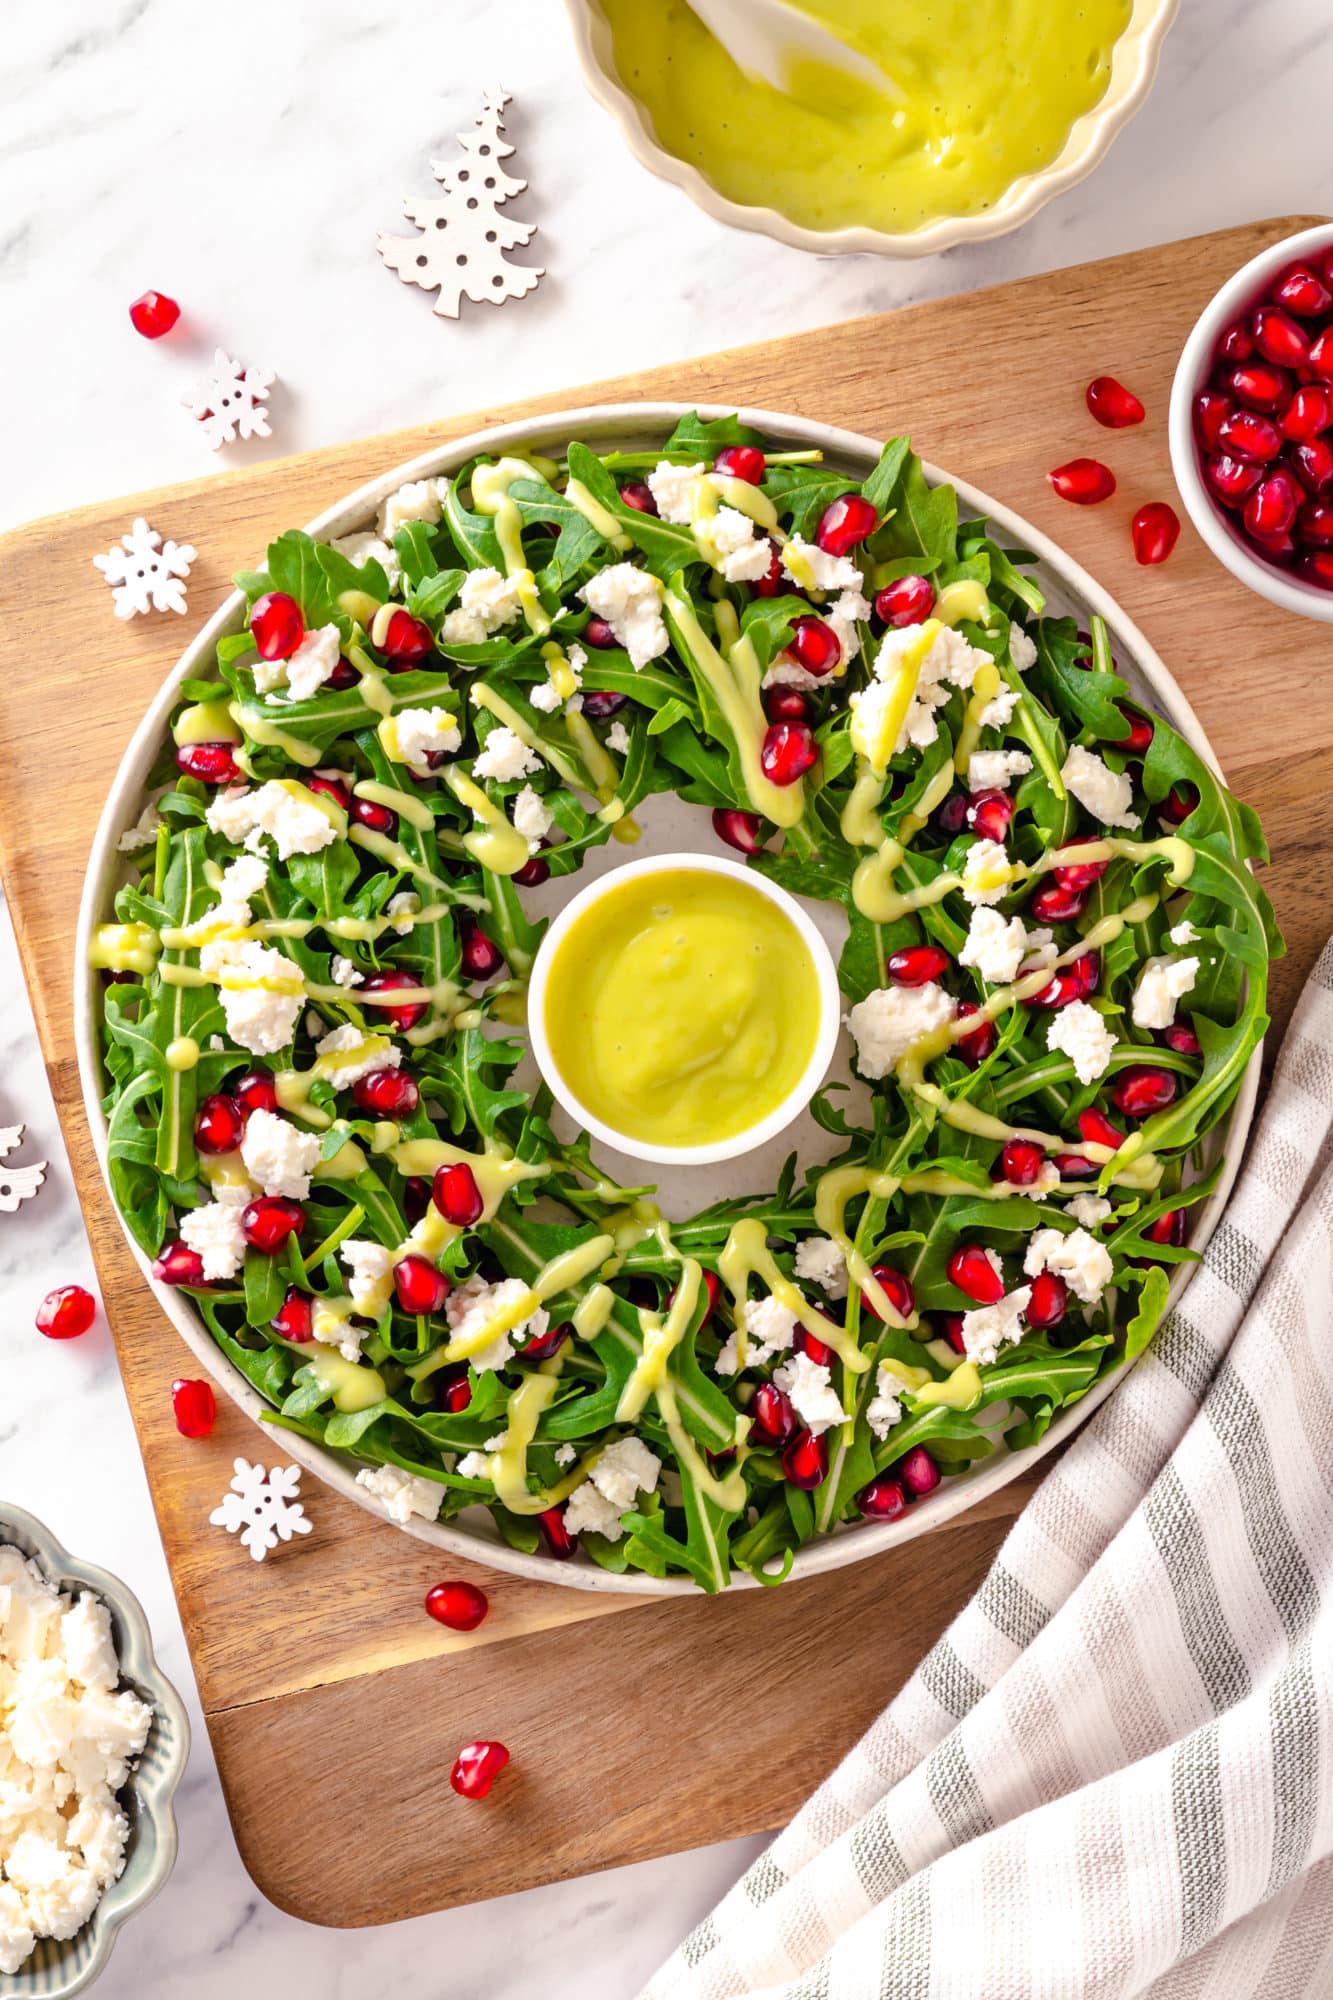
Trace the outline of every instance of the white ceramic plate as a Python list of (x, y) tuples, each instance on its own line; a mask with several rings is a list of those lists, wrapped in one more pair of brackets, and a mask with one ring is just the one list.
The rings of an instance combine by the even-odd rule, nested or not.
[[(99, 978), (87, 968), (92, 927), (106, 916), (126, 868), (116, 840), (141, 814), (148, 773), (160, 750), (181, 679), (213, 672), (216, 641), (243, 626), (244, 599), (233, 593), (187, 647), (129, 744), (101, 816), (89, 859), (77, 933), (74, 978), (75, 1038), (87, 1116), (102, 1169), (106, 1173), (106, 1123), (101, 1107), (103, 1078), (98, 1046)], [(664, 440), (681, 416), (694, 407), (707, 417), (728, 413), (730, 406), (636, 403), (569, 410), (472, 434), (392, 469), (339, 501), (307, 525), (321, 539), (352, 532), (370, 523), (383, 499), (405, 481), (452, 472), (483, 451), (497, 456), (518, 444), (541, 451), (576, 437), (601, 449), (650, 447)], [(1146, 706), (1166, 716), (1215, 771), (1218, 763), (1189, 702), (1145, 638), (1095, 580), (1037, 530), (968, 484), (927, 465), (928, 480), (954, 484), (964, 516), (988, 518), (1004, 543), (1030, 551), (1052, 615), (1074, 614), (1084, 626), (1094, 612), (1106, 620), (1120, 670)], [(1014, 1455), (1005, 1451), (956, 1477), (897, 1522), (854, 1524), (797, 1552), (792, 1578), (817, 1574), (892, 1548), (959, 1515), (1059, 1444), (1123, 1380), (1123, 1370), (1101, 1379), (1081, 1402), (1061, 1414), (1035, 1449)], [(486, 1510), (478, 1508), (447, 1526), (413, 1519), (405, 1531), (443, 1550), (551, 1584), (648, 1596), (693, 1593), (691, 1580), (610, 1574), (580, 1557), (566, 1563), (515, 1551), (501, 1540)], [(150, 1279), (149, 1262), (126, 1229), (126, 1239), (166, 1315), (219, 1386), (257, 1422), (268, 1405), (219, 1350), (184, 1294)], [(746, 409), (741, 418), (787, 449), (822, 449), (827, 461), (862, 479), (878, 459), (881, 446), (869, 437), (770, 411)], [(1213, 1196), (1193, 1210), (1192, 1246), (1200, 1249), (1219, 1220), (1239, 1163), (1257, 1097), (1260, 1055), (1256, 1050), (1225, 1125), (1227, 1167)], [(266, 1456), (294, 1459), (351, 1501), (384, 1518), (342, 1459), (292, 1432), (266, 1427)], [(736, 1165), (768, 1167), (762, 1153), (712, 1173), (726, 1177), (715, 1192), (696, 1181), (692, 1209), (737, 1188)], [(796, 1142), (803, 1146), (817, 1131), (812, 1121), (771, 1144), (774, 1163)], [(1187, 1282), (1191, 1267), (1184, 1267), (1172, 1288), (1173, 1303)], [(682, 846), (679, 819), (663, 835)], [(606, 1156), (610, 1172), (621, 1173), (616, 1155)], [(733, 1587), (759, 1587), (742, 1574)], [(606, 847), (593, 853), (610, 866)]]

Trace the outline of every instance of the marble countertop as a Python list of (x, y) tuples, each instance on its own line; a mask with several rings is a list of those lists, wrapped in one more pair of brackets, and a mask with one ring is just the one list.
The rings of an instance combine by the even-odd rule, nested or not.
[[(918, 263), (820, 260), (718, 226), (628, 158), (611, 121), (584, 95), (557, 0), (405, 0), (369, 12), (345, 0), (281, 7), (234, 0), (218, 28), (161, 0), (67, 0), (58, 8), (23, 8), (7, 28), (0, 149), (0, 275), (8, 384), (0, 524), (236, 464), (236, 453), (281, 454), (659, 361), (982, 285), (1268, 214), (1329, 209), (1327, 0), (1184, 0), (1152, 98), (1094, 176), (1013, 237)], [(267, 1993), (435, 1992), (509, 2000), (576, 1986), (590, 2000), (622, 2000), (739, 1873), (758, 1843), (735, 1842), (388, 1928), (339, 1934), (306, 1927), (266, 1904), (241, 1869), (196, 1706), (196, 1744), (180, 1799), (181, 1859), (164, 1895), (126, 1931), (98, 1992), (107, 2000), (229, 1996), (240, 1982)], [(26, 1158), (50, 1159), (46, 1188), (0, 1227), (7, 1363), (0, 1421), (0, 1490), (36, 1512), (72, 1547), (124, 1577), (145, 1602), (167, 1672), (192, 1697), (191, 1674), (106, 1325), (75, 1344), (46, 1343), (31, 1330), (34, 1306), (54, 1283), (94, 1280), (7, 922), (0, 934), (0, 1123), (27, 1122)], [(382, 269), (374, 231), (397, 226), (402, 193), (430, 186), (426, 162), (474, 119), (484, 87), (513, 91), (509, 125), (547, 278), (530, 298), (447, 323)], [(175, 400), (215, 346), (278, 372), (271, 441), (209, 454)], [(150, 284), (180, 299), (189, 325), (155, 346), (132, 334), (124, 307)]]

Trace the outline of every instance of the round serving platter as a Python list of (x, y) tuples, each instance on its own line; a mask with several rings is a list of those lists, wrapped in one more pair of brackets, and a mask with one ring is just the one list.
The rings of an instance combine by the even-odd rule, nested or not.
[[(134, 734), (109, 792), (90, 853), (78, 923), (74, 978), (75, 1039), (86, 1113), (103, 1175), (107, 1169), (102, 1067), (98, 1042), (99, 979), (89, 966), (91, 931), (107, 914), (126, 867), (116, 842), (143, 810), (147, 778), (161, 747), (182, 680), (211, 673), (216, 642), (244, 625), (245, 599), (235, 591), (188, 645)], [(539, 452), (577, 437), (600, 450), (655, 448), (691, 408), (709, 418), (731, 413), (732, 406), (648, 402), (566, 410), (469, 434), (395, 467), (336, 502), (305, 526), (317, 538), (345, 535), (371, 524), (383, 499), (407, 481), (454, 472), (480, 454), (499, 455), (518, 446)], [(1147, 707), (1164, 715), (1221, 777), (1217, 759), (1185, 695), (1140, 631), (1094, 579), (1038, 530), (966, 482), (926, 463), (928, 482), (953, 484), (964, 516), (986, 518), (1008, 546), (1029, 551), (1051, 615), (1104, 618), (1121, 674)], [(954, 1519), (1058, 1446), (1124, 1380), (1125, 1368), (1100, 1378), (1081, 1401), (1063, 1412), (1036, 1446), (1018, 1453), (999, 1447), (992, 1457), (957, 1475), (897, 1522), (848, 1524), (796, 1552), (791, 1579), (812, 1576), (880, 1553)], [(578, 1589), (650, 1596), (697, 1593), (691, 1579), (611, 1574), (581, 1557), (568, 1563), (518, 1552), (501, 1540), (486, 1510), (478, 1506), (446, 1526), (413, 1518), (404, 1531), (447, 1552), (527, 1577)], [(1244, 1148), (1258, 1093), (1261, 1050), (1256, 1048), (1229, 1114), (1205, 1142), (1205, 1166), (1225, 1152), (1226, 1164), (1213, 1195), (1192, 1209), (1191, 1247), (1202, 1250), (1222, 1215)], [(126, 1240), (166, 1315), (216, 1382), (258, 1425), (269, 1406), (219, 1350), (184, 1295), (151, 1279), (149, 1261), (126, 1228)], [(768, 410), (742, 409), (742, 420), (787, 449), (819, 448), (827, 462), (862, 480), (880, 457), (880, 444), (867, 436)], [(382, 1521), (383, 1513), (341, 1458), (292, 1432), (268, 1430), (273, 1446)], [(808, 1118), (771, 1144), (774, 1162), (812, 1136), (828, 1143)], [(716, 852), (704, 810), (691, 808), (700, 849)], [(659, 837), (680, 841), (683, 807), (667, 815)], [(706, 1178), (693, 1183), (690, 1208), (716, 1198)], [(1169, 1297), (1176, 1304), (1193, 1270), (1178, 1266)], [(587, 879), (587, 870), (565, 879), (567, 896)], [(759, 1587), (742, 1572), (732, 1588)], [(606, 848), (594, 851), (605, 867), (615, 862)], [(736, 1192), (736, 1174), (723, 1169), (728, 1189)], [(770, 1154), (751, 1157), (762, 1168)]]

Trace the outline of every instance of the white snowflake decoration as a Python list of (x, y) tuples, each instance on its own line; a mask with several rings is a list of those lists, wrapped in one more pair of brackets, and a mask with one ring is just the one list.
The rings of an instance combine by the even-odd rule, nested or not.
[[(46, 1162), (41, 1162), (27, 1166), (0, 1167), (0, 1212), (14, 1213), (23, 1201), (34, 1195), (43, 1183), (46, 1171)], [(0, 1160), (4, 1160), (22, 1141), (24, 1129), (22, 1125), (0, 1129)]]
[(186, 580), (196, 556), (195, 547), (166, 540), (142, 517), (136, 517), (129, 532), (121, 535), (121, 545), (91, 559), (112, 589), (116, 617), (123, 620), (152, 610), (186, 612)]
[(516, 150), (502, 136), (502, 111), (510, 99), (505, 91), (486, 91), (484, 109), (473, 131), (457, 135), (465, 159), (457, 165), (432, 160), (432, 172), (444, 191), (444, 199), (406, 196), (403, 213), (424, 233), (410, 238), (379, 232), (376, 244), (382, 259), (404, 282), (440, 292), (433, 309), (437, 315), (458, 318), (461, 298), (498, 304), (531, 292), (545, 273), (542, 268), (509, 263), (505, 252), (529, 243), (537, 225), (500, 215), (500, 206), (526, 189), (527, 183), (507, 175), (498, 164)]
[(281, 1542), (290, 1541), (295, 1534), (308, 1534), (312, 1527), (299, 1500), (300, 1470), (294, 1466), (280, 1466), (267, 1470), (238, 1456), (234, 1461), (234, 1474), (229, 1490), (209, 1517), (210, 1523), (237, 1534), (255, 1561), (260, 1561)]
[(212, 450), (239, 438), (268, 437), (271, 433), (265, 401), (276, 378), (274, 371), (242, 366), (220, 348), (215, 351), (212, 371), (200, 379), (182, 400), (183, 405), (199, 423)]

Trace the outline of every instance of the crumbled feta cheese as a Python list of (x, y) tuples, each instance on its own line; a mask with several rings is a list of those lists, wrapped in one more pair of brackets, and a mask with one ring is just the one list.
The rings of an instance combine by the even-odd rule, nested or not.
[(249, 1114), (241, 1144), (241, 1157), (248, 1173), (259, 1185), (265, 1195), (304, 1200), (310, 1193), (310, 1177), (319, 1161), (321, 1145), (320, 1134), (302, 1132), (290, 1120), (260, 1107)]
[(1087, 1192), (1081, 1192), (1066, 1204), (1066, 1212), (1079, 1224), (1089, 1230), (1097, 1227), (1113, 1214), (1113, 1205), (1110, 1201)]
[(588, 1532), (594, 1533), (616, 1543), (623, 1537), (624, 1531), (620, 1518), (621, 1510), (601, 1494), (589, 1478), (576, 1487), (565, 1506), (563, 1523), (572, 1535)]
[(446, 481), (440, 479), (429, 478), (404, 484), (382, 503), (379, 521), (379, 534), (389, 541), (400, 526), (416, 521), (424, 521), (430, 526), (439, 522)]
[(880, 1441), (884, 1440), (892, 1428), (902, 1419), (902, 1408), (899, 1393), (903, 1384), (882, 1362), (877, 1370), (876, 1385), (877, 1393), (868, 1405), (866, 1411), (867, 1421), (872, 1432)]
[[(466, 1338), (480, 1331), (489, 1321), (530, 1292), (521, 1279), (509, 1278), (492, 1285), (479, 1276), (473, 1276), (451, 1293), (446, 1304), (446, 1318), (455, 1338)], [(512, 1360), (514, 1352), (530, 1338), (539, 1338), (549, 1327), (549, 1313), (539, 1304), (512, 1329), (500, 1333), (482, 1350), (468, 1357), (475, 1371), (497, 1370)]]
[(241, 1217), (252, 1196), (250, 1188), (219, 1186), (212, 1201), (182, 1214), (180, 1225), (181, 1240), (201, 1257), (204, 1278), (208, 1281), (229, 1280), (237, 1275), (243, 1265), (246, 1247)]
[(915, 1042), (938, 1031), (954, 1018), (955, 1006), (953, 998), (934, 981), (917, 987), (893, 987), (875, 990), (849, 1010), (845, 1020), (857, 1047), (857, 1065), (862, 1075), (871, 1082), (883, 1078)]
[(797, 1415), (812, 1434), (818, 1436), (834, 1425), (846, 1422), (847, 1415), (832, 1384), (830, 1368), (815, 1362), (805, 1352), (796, 1352), (774, 1371), (773, 1382), (787, 1394)]
[[(934, 712), (948, 702), (953, 688), (970, 689), (979, 668), (990, 661), (990, 655), (972, 646), (953, 628), (941, 626), (915, 667), (915, 690), (891, 751), (896, 754), (910, 745), (924, 749), (939, 737)], [(853, 743), (878, 766), (886, 760), (891, 746), (880, 744), (881, 756), (874, 756), (868, 745), (883, 734), (884, 719), (901, 666), (915, 658), (922, 644), (924, 628), (920, 623), (888, 631), (881, 643), (874, 665), (875, 682), (859, 696), (851, 695), (849, 704), (854, 712)]]
[(1053, 1013), (1047, 1029), (1047, 1049), (1068, 1055), (1079, 1083), (1087, 1086), (1104, 1074), (1118, 1040), (1100, 1012), (1086, 1001), (1077, 1000)]
[(334, 539), (329, 545), (357, 568), (373, 560), (381, 566), (391, 589), (396, 586), (401, 576), (401, 564), (396, 552), (390, 544), (372, 531), (362, 531)]
[(726, 581), (732, 583), (757, 580), (767, 574), (771, 561), (771, 546), (766, 536), (756, 539), (754, 520), (735, 508), (722, 505), (713, 516), (700, 525), (697, 536), (707, 547)]
[(263, 858), (254, 854), (240, 855), (224, 869), (217, 889), (219, 901), (184, 929), (188, 939), (202, 942), (221, 928), (242, 929), (252, 921), (251, 900), (263, 890), (268, 878), (268, 866)]
[(287, 688), (292, 701), (303, 701), (311, 698), (335, 670), (339, 662), (341, 643), (338, 627), (332, 623), (305, 633), (296, 651), (284, 662)]
[[(822, 688), (825, 684), (824, 678), (814, 675), (791, 658), (790, 654), (785, 651), (777, 656), (766, 672), (762, 684), (765, 689), (775, 686), (790, 686), (808, 691)], [(858, 698), (854, 693), (849, 699), (854, 706)]]
[(617, 719), (612, 725), (607, 734), (606, 743), (608, 749), (623, 756), (628, 753), (631, 746), (630, 734), (625, 724)]
[[(764, 1366), (777, 1354), (790, 1348), (795, 1334), (797, 1315), (772, 1295), (761, 1299), (746, 1301), (742, 1309), (746, 1333), (745, 1368), (754, 1368)], [(724, 1344), (715, 1365), (715, 1372), (721, 1375), (735, 1374), (739, 1368), (738, 1341), (734, 1330)]]
[(1035, 643), (1023, 628), (1015, 621), (1011, 621), (1010, 630), (1010, 658), (1017, 671), (1026, 672), (1037, 661), (1037, 648)]
[[(324, 1059), (320, 1072), (336, 1092), (347, 1089), (362, 1077), (380, 1069), (399, 1067), (402, 1053), (387, 1035), (364, 1031), (349, 1023), (323, 1034), (316, 1044), (317, 1057)], [(328, 1059), (346, 1055), (346, 1061), (335, 1062)]]
[(1139, 827), (1140, 819), (1130, 811), (1132, 800), (1132, 783), (1127, 773), (1114, 774), (1099, 756), (1079, 744), (1070, 747), (1061, 771), (1061, 776), (1068, 790), (1090, 814), (1108, 826), (1132, 829)]
[(490, 1480), (492, 1473), (489, 1450), (477, 1450), (466, 1452), (458, 1461), (455, 1470), (458, 1476), (465, 1479)]
[(490, 778), (502, 783), (524, 777), (541, 770), (541, 760), (510, 727), (503, 725), (491, 729), (472, 766), (475, 778)]
[(859, 589), (850, 588), (843, 591), (832, 605), (826, 607), (822, 615), (838, 637), (841, 651), (841, 662), (844, 667), (860, 655), (861, 642), (858, 624), (869, 620), (872, 614), (872, 606)]
[(1053, 1228), (1038, 1230), (1030, 1239), (1024, 1258), (1024, 1275), (1034, 1278), (1046, 1270), (1063, 1277), (1076, 1296), (1086, 1304), (1096, 1304), (1112, 1277), (1112, 1260), (1105, 1245), (1081, 1226), (1067, 1234)]
[(1001, 1347), (1018, 1342), (1024, 1334), (1023, 1314), (1031, 1298), (1031, 1286), (1022, 1286), (991, 1305), (974, 1308), (962, 1316), (962, 1333), (966, 1358), (980, 1367), (994, 1362)]
[(447, 614), (442, 627), (442, 640), (449, 645), (470, 645), (483, 643), (492, 633), (513, 620), (520, 610), (521, 602), (517, 585), (492, 567), (470, 571), (463, 581), (458, 602)]
[(1021, 697), (1017, 691), (1006, 687), (993, 697), (980, 712), (979, 723), (982, 728), (1002, 729), (1007, 726)]
[(384, 1508), (389, 1520), (404, 1525), (414, 1515), (427, 1520), (437, 1519), (444, 1489), (436, 1482), (421, 1476), (411, 1474), (398, 1467), (388, 1464), (372, 1468), (363, 1468), (356, 1474), (356, 1483), (370, 1493)]
[(1175, 925), (1168, 932), (1169, 941), (1178, 947), (1183, 947), (1199, 940), (1200, 934), (1187, 917)]
[(965, 856), (962, 880), (962, 892), (966, 901), (973, 906), (998, 904), (1008, 892), (1014, 878), (1008, 855), (1003, 845), (987, 838), (973, 841)]
[(305, 998), (305, 983), (300, 968), (280, 951), (251, 939), (223, 938), (203, 945), (200, 950), (200, 970), (216, 982), (230, 1038), (256, 1056), (272, 1054), (290, 1044)]
[(428, 776), (433, 768), (431, 759), (451, 755), (460, 748), (462, 739), (458, 724), (450, 712), (442, 708), (405, 708), (397, 713), (393, 720), (399, 756), (417, 776)]
[(331, 968), (331, 975), (335, 984), (345, 989), (352, 989), (364, 983), (364, 975), (351, 959), (339, 954), (333, 954)]
[(1006, 985), (1014, 980), (1024, 959), (1032, 949), (1036, 933), (1029, 933), (1021, 917), (1016, 916), (1006, 921), (993, 907), (978, 905), (973, 907), (967, 940), (959, 953), (959, 965), (976, 969), (984, 981), (992, 985)]
[(563, 697), (549, 680), (529, 688), (528, 699), (533, 707), (544, 713), (553, 713), (562, 706)]
[(1158, 957), (1147, 960), (1141, 970), (1132, 1000), (1132, 1019), (1135, 1026), (1151, 1030), (1168, 1028), (1175, 1020), (1177, 1001), (1192, 991), (1200, 965), (1199, 959), (1193, 956), (1180, 959)]
[(818, 1285), (831, 1300), (842, 1300), (848, 1294), (848, 1274), (842, 1251), (830, 1237), (808, 1237), (797, 1244), (794, 1265), (796, 1275)]
[(263, 837), (273, 838), (280, 859), (322, 851), (336, 836), (334, 824), (312, 794), (296, 781), (270, 780), (254, 790), (231, 788), (220, 795), (205, 811), (206, 824), (231, 842), (257, 850)]
[(420, 897), (413, 891), (402, 891), (394, 895), (385, 907), (385, 916), (390, 919), (392, 927), (399, 937), (409, 935), (422, 908)]
[(539, 794), (529, 785), (525, 785), (514, 799), (512, 816), (515, 829), (528, 843), (530, 852), (535, 854), (553, 825), (552, 816), (545, 806)]
[(312, 1008), (306, 1012), (303, 1023), (303, 1029), (310, 1040), (317, 1042), (326, 1029), (327, 1024), (317, 1011)]
[[(783, 547), (782, 566), (785, 574), (801, 588), (812, 588), (828, 592), (862, 588), (863, 577), (852, 558), (833, 555), (806, 541), (800, 535), (791, 535)], [(794, 557), (796, 568), (790, 566)]]
[(690, 465), (679, 465), (663, 459), (646, 479), (661, 518), (671, 524), (688, 525), (692, 518), (692, 491), (695, 483), (708, 470), (703, 462)]
[(1027, 753), (1015, 750), (988, 750), (971, 753), (968, 767), (968, 789), (973, 793), (992, 790), (1007, 791), (1013, 778), (1027, 774), (1032, 768), (1032, 759)]
[(353, 1305), (370, 1316), (377, 1316), (388, 1301), (395, 1254), (384, 1245), (369, 1239), (349, 1238), (339, 1246), (338, 1256), (349, 1272), (349, 1290)]
[(1047, 928), (1038, 928), (1027, 931), (1027, 952), (1019, 969), (1020, 977), (1039, 969), (1046, 969), (1053, 965), (1059, 955), (1054, 942), (1053, 932)]
[(657, 578), (627, 562), (608, 567), (595, 575), (578, 593), (589, 609), (608, 623), (618, 643), (624, 647), (636, 669), (668, 651), (670, 640), (662, 617), (663, 587)]
[(155, 803), (150, 802), (144, 806), (139, 818), (134, 825), (121, 834), (117, 842), (117, 852), (129, 854), (134, 853), (154, 842), (158, 826), (162, 823), (160, 814)]
[(566, 1467), (576, 1461), (578, 1454), (574, 1446), (570, 1444), (562, 1444), (556, 1448), (553, 1455), (558, 1466)]
[(650, 1493), (656, 1490), (662, 1462), (636, 1435), (625, 1435), (600, 1453), (590, 1473), (591, 1481), (602, 1495), (622, 1512), (631, 1507), (639, 1490)]

